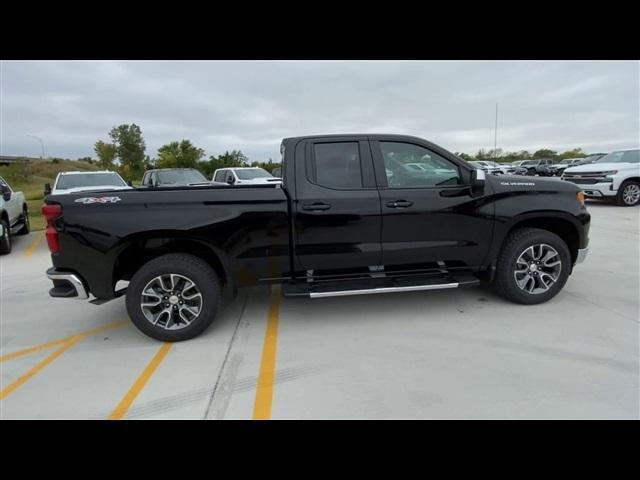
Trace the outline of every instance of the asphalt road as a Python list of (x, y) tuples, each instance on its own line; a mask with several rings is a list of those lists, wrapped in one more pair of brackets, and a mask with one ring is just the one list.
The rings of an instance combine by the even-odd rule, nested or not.
[(122, 298), (97, 307), (81, 301), (51, 299), (47, 294), (50, 283), (43, 274), (51, 262), (41, 232), (15, 239), (13, 253), (0, 259), (0, 309), (1, 371), (0, 418), (43, 419), (167, 418), (220, 419), (270, 418), (274, 419), (553, 418), (640, 418), (639, 383), (640, 210), (590, 202), (592, 217), (590, 253), (585, 263), (578, 265), (563, 291), (551, 302), (533, 307), (511, 304), (484, 287), (477, 288), (322, 299), (285, 299), (261, 286), (243, 291), (235, 301), (226, 304), (220, 317), (202, 337), (178, 344), (162, 344), (139, 333), (129, 322)]

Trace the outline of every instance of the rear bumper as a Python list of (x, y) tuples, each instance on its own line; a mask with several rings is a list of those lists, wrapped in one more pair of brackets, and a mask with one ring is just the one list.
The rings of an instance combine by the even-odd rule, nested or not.
[(76, 274), (68, 272), (63, 272), (59, 271), (54, 268), (47, 269), (47, 277), (53, 282), (54, 286), (49, 292), (50, 296), (57, 298), (71, 298), (81, 300), (89, 299), (88, 293), (81, 278)]

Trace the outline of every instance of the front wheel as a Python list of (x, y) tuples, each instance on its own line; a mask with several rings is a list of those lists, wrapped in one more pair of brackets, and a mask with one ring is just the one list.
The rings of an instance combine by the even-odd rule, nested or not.
[(137, 328), (148, 336), (158, 340), (172, 342), (187, 340), (200, 335), (213, 321), (218, 311), (221, 295), (219, 281), (215, 272), (208, 264), (199, 258), (188, 254), (167, 254), (149, 261), (135, 273), (127, 289), (126, 305), (129, 316)]
[(22, 228), (18, 231), (17, 235), (26, 235), (30, 233), (30, 222), (27, 208), (26, 207), (23, 209), (23, 213), (21, 218)]
[(524, 304), (537, 304), (545, 302), (552, 298), (562, 289), (568, 278), (571, 266), (571, 255), (565, 242), (557, 235), (546, 230), (534, 228), (522, 228), (509, 234), (499, 255), (496, 268), (495, 285), (497, 292), (504, 297), (514, 302)]
[(0, 222), (0, 227), (2, 231), (0, 234), (0, 254), (8, 254), (11, 252), (12, 248), (11, 238), (9, 224), (6, 220), (2, 219)]
[(635, 181), (629, 180), (622, 183), (616, 198), (618, 205), (623, 206), (635, 206), (640, 204), (640, 184)]

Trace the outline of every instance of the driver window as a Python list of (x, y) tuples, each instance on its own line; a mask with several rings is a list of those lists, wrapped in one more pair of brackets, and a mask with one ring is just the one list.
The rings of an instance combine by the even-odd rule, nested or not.
[(459, 169), (455, 164), (432, 151), (417, 145), (399, 142), (379, 142), (383, 156), (387, 180), (389, 188), (419, 188), (457, 185), (461, 184)]

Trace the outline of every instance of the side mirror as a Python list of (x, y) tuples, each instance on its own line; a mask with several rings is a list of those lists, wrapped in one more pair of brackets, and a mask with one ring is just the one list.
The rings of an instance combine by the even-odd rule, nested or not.
[(484, 191), (486, 176), (485, 171), (481, 169), (476, 169), (471, 172), (471, 179), (472, 195), (481, 195)]
[(48, 195), (52, 193), (51, 185), (50, 183), (46, 183), (44, 187), (44, 195)]
[(232, 175), (227, 178), (227, 182), (229, 185), (233, 185), (235, 182), (235, 177)]
[(127, 181), (127, 185), (131, 187), (133, 187), (132, 181)]
[(11, 192), (10, 188), (6, 185), (2, 185), (1, 190), (4, 201), (9, 201), (11, 198)]

